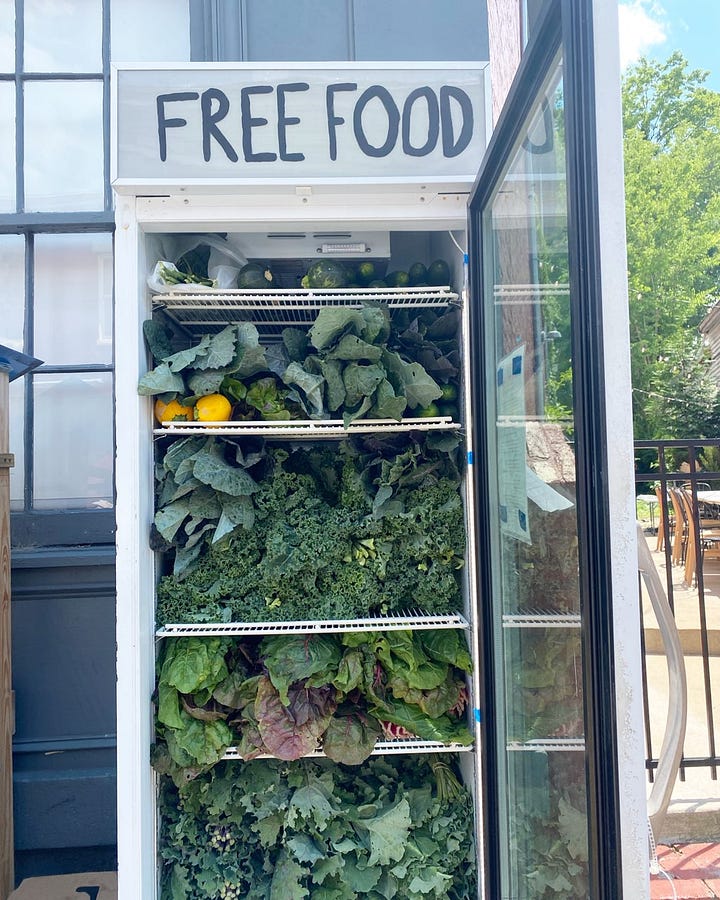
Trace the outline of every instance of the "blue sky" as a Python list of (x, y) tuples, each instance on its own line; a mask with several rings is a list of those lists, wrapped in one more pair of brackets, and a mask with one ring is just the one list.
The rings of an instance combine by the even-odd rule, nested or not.
[(692, 68), (705, 70), (710, 72), (704, 86), (720, 92), (720, 0), (619, 0), (620, 38), (621, 63), (623, 67), (642, 56), (664, 61), (675, 49), (681, 51)]

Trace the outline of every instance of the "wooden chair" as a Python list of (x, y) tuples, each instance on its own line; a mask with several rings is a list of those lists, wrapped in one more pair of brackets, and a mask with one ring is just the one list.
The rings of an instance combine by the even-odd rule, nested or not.
[(667, 495), (663, 496), (663, 489), (659, 486), (655, 486), (654, 490), (658, 501), (658, 515), (659, 521), (656, 545), (656, 551), (663, 551), (665, 544), (665, 512), (667, 511), (669, 539), (672, 539), (674, 535), (674, 527), (675, 523), (673, 511), (667, 508)]
[(692, 492), (682, 489), (678, 491), (680, 500), (683, 505), (687, 530), (684, 583), (691, 587), (696, 580), (698, 564), (697, 552), (699, 547), (701, 565), (706, 555), (711, 554), (716, 558), (720, 558), (720, 520), (700, 519), (697, 508), (693, 501)]
[(676, 488), (670, 488), (669, 492), (674, 512), (675, 525), (672, 548), (672, 565), (682, 565), (685, 561), (686, 550), (688, 537), (687, 512), (680, 495), (680, 489)]

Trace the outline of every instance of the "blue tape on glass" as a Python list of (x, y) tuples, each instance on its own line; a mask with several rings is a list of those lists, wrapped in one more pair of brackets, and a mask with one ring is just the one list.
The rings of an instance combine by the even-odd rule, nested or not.
[(482, 718), (481, 711), (479, 708), (475, 708), (474, 711), (474, 717), (476, 722), (480, 723), (482, 722)]
[(472, 451), (468, 451), (467, 456), (467, 461), (469, 465), (473, 465), (474, 459), (473, 453)]
[(469, 256), (466, 252), (463, 257), (463, 264), (467, 266), (469, 262)]

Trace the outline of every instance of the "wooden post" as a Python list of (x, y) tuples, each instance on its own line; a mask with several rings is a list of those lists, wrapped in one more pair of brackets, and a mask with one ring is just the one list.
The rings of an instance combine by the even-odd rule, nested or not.
[(0, 900), (6, 900), (14, 889), (14, 838), (13, 815), (12, 748), (12, 736), (14, 732), (14, 708), (11, 673), (11, 601), (10, 578), (10, 469), (14, 461), (9, 451), (9, 371), (0, 365)]

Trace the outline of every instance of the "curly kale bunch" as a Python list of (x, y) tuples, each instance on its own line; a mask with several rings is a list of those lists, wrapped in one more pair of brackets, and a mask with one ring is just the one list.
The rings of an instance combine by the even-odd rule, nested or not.
[[(166, 777), (161, 780), (160, 805), (162, 826), (160, 835), (161, 893), (162, 900), (199, 900), (205, 898), (321, 897), (331, 899), (401, 897), (413, 900), (468, 900), (477, 894), (472, 802), (453, 770), (443, 772), (443, 783), (426, 759), (396, 757), (375, 757), (360, 768), (340, 766), (326, 760), (301, 760), (290, 763), (263, 760), (247, 763), (226, 762), (178, 788)], [(454, 785), (450, 797), (446, 789), (449, 777)], [(223, 839), (230, 832), (235, 838), (233, 845)], [(224, 836), (220, 846), (212, 838), (219, 833)]]
[(404, 613), (414, 610), (440, 614), (458, 611), (461, 603), (460, 575), (465, 549), (465, 529), (459, 474), (453, 451), (456, 445), (428, 446), (428, 439), (402, 435), (390, 441), (360, 440), (332, 448), (267, 449), (266, 471), (252, 496), (253, 516), (249, 527), (238, 528), (211, 547), (182, 579), (167, 575), (158, 586), (158, 618), (160, 622), (255, 621), (358, 618), (370, 614)]

